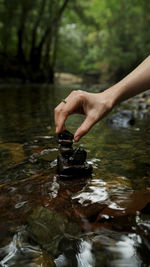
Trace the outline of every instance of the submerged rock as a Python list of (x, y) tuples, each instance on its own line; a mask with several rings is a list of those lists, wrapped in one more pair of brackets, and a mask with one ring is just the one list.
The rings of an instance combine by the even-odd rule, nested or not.
[(78, 224), (69, 220), (68, 217), (58, 213), (55, 211), (50, 210), (41, 206), (38, 206), (28, 218), (27, 220), (28, 224), (28, 230), (30, 234), (30, 236), (37, 244), (41, 245), (43, 249), (44, 249), (48, 252), (53, 256), (57, 256), (59, 253), (61, 240), (67, 240), (77, 238), (81, 235), (80, 228)]
[(114, 114), (110, 117), (107, 119), (107, 123), (111, 125), (116, 128), (120, 128), (121, 127), (126, 128), (132, 125), (134, 125), (135, 121), (135, 118), (132, 111), (130, 110), (122, 110)]

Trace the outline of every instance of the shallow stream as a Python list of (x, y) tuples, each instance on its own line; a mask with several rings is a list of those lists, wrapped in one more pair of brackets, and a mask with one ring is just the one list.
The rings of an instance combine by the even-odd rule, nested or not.
[[(150, 266), (150, 139), (150, 127), (149, 118), (138, 119), (133, 127), (114, 129), (104, 120), (96, 125), (78, 144), (88, 152), (88, 160), (93, 166), (93, 175), (87, 179), (78, 177), (72, 180), (60, 180), (56, 171), (56, 160), (59, 152), (53, 119), (53, 109), (60, 101), (68, 95), (72, 88), (41, 86), (12, 86), (0, 86), (0, 266), (30, 266), (85, 267), (130, 266), (134, 267), (141, 266)], [(82, 121), (82, 117), (74, 115), (67, 120), (67, 129), (73, 132)]]

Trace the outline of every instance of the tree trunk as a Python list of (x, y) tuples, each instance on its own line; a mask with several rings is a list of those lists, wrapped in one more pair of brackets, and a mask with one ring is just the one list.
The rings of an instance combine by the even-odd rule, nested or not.
[(25, 27), (28, 13), (30, 10), (27, 6), (23, 4), (21, 8), (20, 20), (20, 24), (19, 25), (17, 34), (18, 38), (18, 40), (17, 55), (19, 63), (22, 65), (26, 63), (26, 60), (24, 51), (23, 47), (24, 37)]
[(37, 33), (37, 29), (40, 23), (44, 10), (46, 2), (46, 0), (42, 0), (41, 7), (40, 7), (38, 16), (32, 31), (32, 40), (31, 44), (30, 57), (32, 63), (32, 58), (37, 57), (33, 54), (36, 54), (34, 50), (36, 49), (36, 45)]
[(17, 53), (18, 61), (22, 64), (26, 63), (25, 62), (25, 58), (23, 50), (23, 32), (24, 32), (23, 28), (20, 28), (18, 31), (18, 50), (17, 48), (18, 51)]
[[(39, 77), (43, 75), (43, 79), (44, 77), (51, 83), (55, 82), (54, 81), (54, 70), (56, 58), (57, 42), (58, 36), (58, 25), (60, 21), (62, 14), (66, 7), (69, 1), (70, 0), (64, 0), (63, 4), (61, 6), (56, 14), (51, 14), (49, 15), (54, 16), (51, 20), (50, 16), (50, 21), (41, 38), (38, 45), (36, 43), (37, 28), (39, 23), (40, 23), (40, 18), (42, 15), (43, 11), (40, 12), (37, 21), (33, 30), (32, 42), (30, 56), (30, 61), (29, 63), (33, 72), (33, 76), (36, 72)], [(45, 58), (43, 58), (43, 66), (44, 64), (43, 70), (41, 67), (43, 51), (45, 44), (46, 44)], [(44, 11), (45, 1), (43, 0), (43, 9)], [(52, 43), (54, 40), (54, 46), (52, 49)], [(52, 54), (52, 58), (50, 61), (50, 54)]]

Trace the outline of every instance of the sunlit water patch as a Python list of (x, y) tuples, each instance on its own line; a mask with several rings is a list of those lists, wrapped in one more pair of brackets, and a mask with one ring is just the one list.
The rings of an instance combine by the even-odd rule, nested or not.
[(108, 198), (108, 194), (105, 186), (106, 184), (107, 183), (99, 179), (92, 179), (85, 187), (82, 191), (73, 196), (72, 199), (78, 199), (79, 203), (84, 204), (84, 202), (90, 201), (90, 202), (94, 203), (99, 202), (103, 202), (107, 200)]

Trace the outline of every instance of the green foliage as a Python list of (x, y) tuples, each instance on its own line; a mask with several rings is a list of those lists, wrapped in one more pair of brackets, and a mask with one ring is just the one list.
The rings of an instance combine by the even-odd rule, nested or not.
[(145, 58), (149, 54), (150, 48), (150, 35), (149, 31), (150, 17), (150, 2), (145, 0), (89, 0), (85, 1), (81, 0), (31, 0), (0, 0), (0, 68), (1, 76), (19, 76), (24, 79), (53, 81), (54, 70), (61, 72), (82, 73), (99, 73), (101, 77), (107, 77), (107, 79), (119, 79), (126, 74)]
[(21, 78), (35, 81), (40, 80), (48, 80), (52, 82), (53, 80), (54, 67), (56, 58), (57, 38), (62, 15), (69, 1), (70, 0), (62, 0), (58, 1), (54, 0), (17, 0), (1, 0), (0, 5), (0, 35), (1, 33), (0, 49), (1, 59), (4, 63), (0, 67), (1, 71), (4, 75), (10, 73), (10, 75), (19, 75)]
[(104, 18), (102, 26), (105, 33), (102, 40), (102, 49), (101, 60), (105, 60), (108, 64), (110, 72), (118, 76), (119, 77), (125, 74), (138, 64), (142, 59), (148, 55), (150, 46), (150, 34), (148, 37), (146, 29), (148, 30), (149, 20), (147, 20), (148, 17), (146, 16), (145, 11), (150, 15), (150, 4), (147, 2), (146, 9), (147, 7), (147, 12), (143, 4), (143, 3), (147, 1), (141, 1), (133, 0), (135, 1), (125, 0), (118, 1), (116, 0), (109, 0), (109, 4), (106, 0), (102, 10), (100, 10)]
[(101, 76), (107, 77), (107, 79), (111, 79), (118, 80), (124, 76), (135, 67), (149, 54), (150, 48), (150, 36), (149, 32), (150, 14), (150, 3), (145, 0), (111, 0), (107, 1), (103, 0), (94, 0), (90, 1), (86, 1), (86, 6), (83, 7), (83, 1), (79, 1), (84, 11), (84, 18), (81, 18), (80, 14), (76, 12), (76, 10), (72, 9), (67, 13), (65, 13), (65, 19), (60, 36), (59, 49), (59, 55), (57, 59), (57, 66), (59, 71), (65, 71), (77, 73), (94, 73), (98, 72)]

